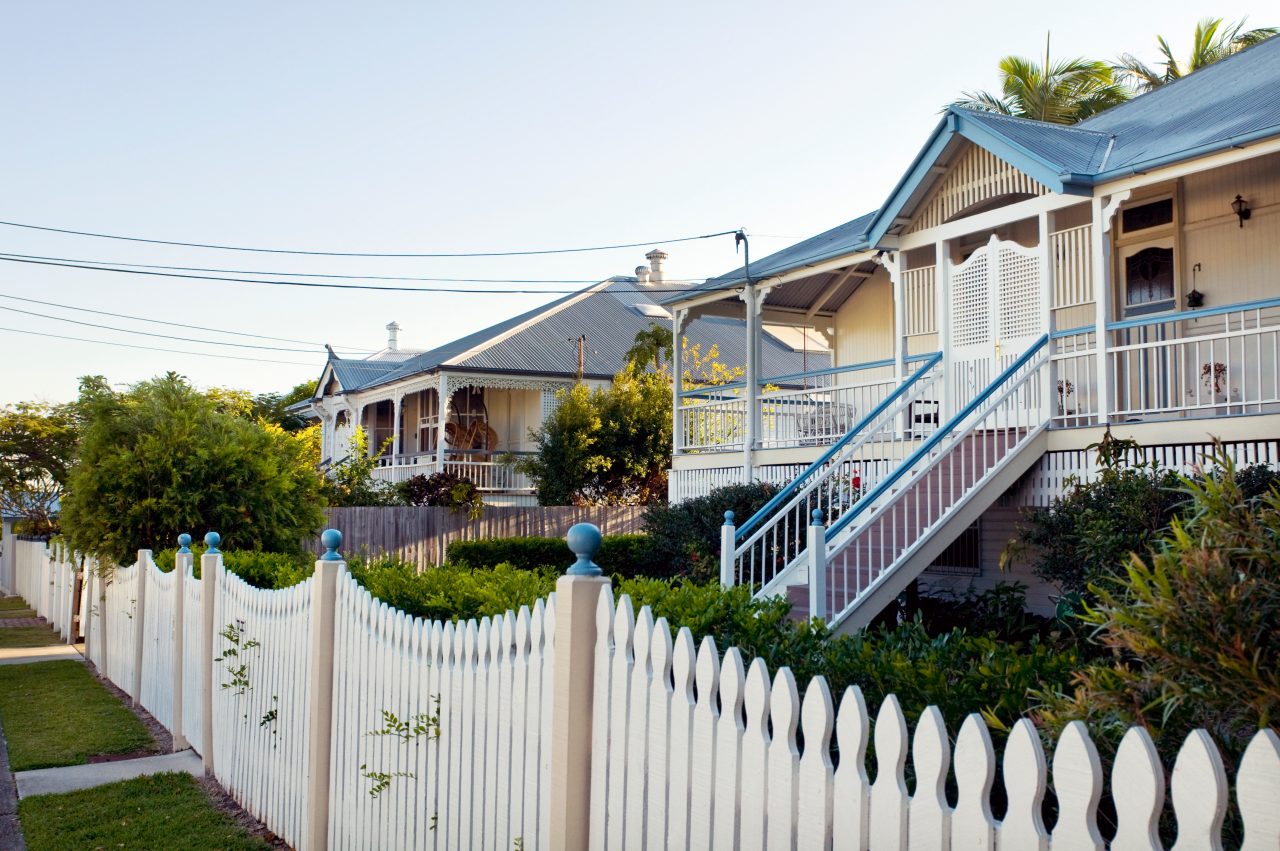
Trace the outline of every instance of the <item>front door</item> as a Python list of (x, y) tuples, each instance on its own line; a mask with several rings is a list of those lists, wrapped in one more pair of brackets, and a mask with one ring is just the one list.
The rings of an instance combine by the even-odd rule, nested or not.
[[(1177, 405), (1180, 382), (1176, 380), (1169, 348), (1159, 345), (1167, 339), (1171, 325), (1152, 324), (1120, 329), (1114, 344), (1122, 348), (1116, 355), (1117, 412), (1130, 418), (1139, 417), (1146, 413), (1164, 411)], [(1173, 241), (1171, 237), (1125, 246), (1119, 253), (1119, 308), (1125, 320), (1174, 311), (1177, 307)]]
[(1046, 330), (1047, 314), (1044, 305), (1039, 250), (1000, 239), (993, 235), (988, 243), (950, 270), (952, 321), (952, 375), (950, 379), (953, 409), (958, 410), (976, 397), (1010, 364), (1027, 351)]

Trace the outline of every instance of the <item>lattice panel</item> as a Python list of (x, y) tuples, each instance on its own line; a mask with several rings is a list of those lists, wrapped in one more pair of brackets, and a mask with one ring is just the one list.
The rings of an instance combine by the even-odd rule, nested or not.
[(541, 391), (541, 422), (546, 422), (550, 417), (554, 415), (562, 403), (563, 399), (559, 394), (560, 390), (544, 390)]
[(989, 265), (988, 251), (984, 248), (976, 252), (967, 260), (952, 271), (950, 278), (952, 297), (952, 327), (953, 344), (962, 346), (983, 344), (990, 340)]
[(902, 272), (905, 303), (906, 336), (935, 333), (936, 329), (936, 277), (934, 265)]
[(1001, 339), (1028, 337), (1037, 334), (1043, 327), (1041, 296), (1040, 262), (1036, 254), (1010, 247), (1001, 247), (999, 251), (999, 335)]
[(917, 214), (907, 232), (915, 232), (936, 226), (950, 220), (965, 210), (984, 201), (1012, 194), (1044, 195), (1049, 192), (1047, 187), (980, 147), (970, 144), (954, 161)]

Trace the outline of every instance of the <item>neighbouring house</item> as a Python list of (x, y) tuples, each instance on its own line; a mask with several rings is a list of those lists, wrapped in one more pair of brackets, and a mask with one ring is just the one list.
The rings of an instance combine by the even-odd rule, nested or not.
[(811, 372), (809, 389), (769, 388), (766, 371), (749, 360), (743, 393), (734, 399), (678, 389), (670, 497), (683, 500), (727, 483), (758, 479), (787, 484), (770, 517), (736, 518), (722, 557), (722, 580), (789, 594), (799, 608), (850, 630), (864, 625), (919, 577), (938, 587), (1016, 579), (1032, 583), (1031, 603), (1052, 610), (1051, 591), (1023, 570), (1002, 574), (997, 563), (1022, 506), (1047, 504), (1069, 478), (1096, 475), (1091, 445), (1110, 435), (1140, 443), (1139, 457), (1184, 470), (1202, 459), (1216, 436), (1240, 464), (1277, 462), (1280, 415), (1280, 39), (1272, 39), (1069, 128), (950, 107), (892, 193), (876, 211), (664, 300), (677, 330), (712, 315), (739, 318), (750, 348), (764, 322), (800, 314), (828, 339), (835, 365)]
[[(580, 380), (592, 386), (606, 386), (623, 367), (638, 332), (671, 322), (671, 313), (657, 301), (683, 288), (666, 280), (663, 263), (668, 254), (654, 249), (634, 276), (613, 277), (477, 332), (423, 352), (400, 348), (398, 323), (390, 323), (387, 348), (364, 359), (339, 358), (331, 349), (309, 409), (322, 424), (322, 457), (331, 463), (342, 460), (356, 426), (363, 427), (369, 438), (369, 451), (381, 460), (375, 475), (383, 481), (396, 482), (418, 475), (450, 469), (474, 482), (490, 505), (535, 504), (533, 483), (512, 466), (512, 459), (535, 448), (530, 435), (558, 405), (559, 394)], [(784, 377), (830, 366), (832, 356), (817, 336), (780, 322), (758, 337), (765, 372)], [(717, 345), (719, 362), (731, 367), (744, 365), (747, 357), (741, 318), (710, 316), (689, 324), (683, 337), (705, 357)], [(742, 393), (741, 384), (717, 388), (723, 394)]]

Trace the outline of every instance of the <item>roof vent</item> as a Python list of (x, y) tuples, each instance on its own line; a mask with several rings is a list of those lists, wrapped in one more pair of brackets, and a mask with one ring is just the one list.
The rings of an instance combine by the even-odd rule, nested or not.
[(664, 283), (665, 278), (663, 268), (663, 262), (667, 259), (668, 254), (659, 249), (654, 249), (645, 255), (650, 262), (651, 273), (650, 282), (655, 285), (660, 285)]
[(398, 334), (400, 327), (397, 322), (393, 321), (385, 326), (388, 333), (387, 349), (390, 353), (398, 351)]
[(635, 271), (635, 275), (640, 285), (644, 286), (650, 284), (650, 270), (648, 266), (641, 265), (636, 267)]

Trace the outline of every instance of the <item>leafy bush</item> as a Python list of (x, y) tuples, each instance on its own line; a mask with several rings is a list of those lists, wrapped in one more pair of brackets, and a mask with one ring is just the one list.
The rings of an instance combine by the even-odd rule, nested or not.
[(1240, 755), (1253, 733), (1280, 720), (1280, 491), (1250, 500), (1226, 456), (1217, 459), (1225, 475), (1182, 480), (1183, 491), (1190, 499), (1186, 518), (1174, 518), (1171, 530), (1150, 558), (1132, 554), (1124, 577), (1091, 586), (1099, 601), (1083, 618), (1097, 630), (1097, 639), (1110, 653), (1110, 658), (1084, 668), (1074, 680), (1072, 692), (1044, 691), (1040, 719), (1057, 729), (1078, 717), (1100, 732), (1100, 745), (1114, 748), (1128, 725), (1143, 724), (1172, 754), (1191, 729), (1207, 727), (1230, 761)]
[[(548, 569), (561, 574), (575, 559), (563, 538), (527, 537), (482, 539), (471, 541), (456, 541), (447, 547), (447, 562), (469, 568), (489, 568), (505, 563), (521, 569)], [(644, 575), (647, 567), (648, 543), (645, 535), (610, 535), (604, 537), (600, 550), (595, 559), (606, 574), (622, 576)]]
[(367, 431), (361, 426), (357, 426), (348, 441), (345, 456), (330, 467), (327, 479), (329, 502), (337, 506), (382, 506), (397, 504), (397, 492), (390, 484), (374, 479), (372, 471), (378, 467), (378, 455), (385, 450), (392, 439), (388, 438), (375, 455), (370, 455)]
[(374, 597), (413, 616), (438, 620), (457, 620), (491, 616), (534, 603), (554, 590), (557, 574), (547, 570), (526, 570), (503, 564), (487, 570), (473, 570), (463, 567), (449, 566), (418, 572), (414, 566), (394, 559), (382, 558), (366, 562), (354, 561), (350, 564), (351, 573)]
[(940, 591), (924, 588), (918, 602), (921, 619), (930, 634), (938, 634), (962, 627), (974, 634), (992, 634), (1008, 641), (1021, 641), (1036, 636), (1047, 637), (1051, 627), (1060, 626), (1060, 622), (1033, 614), (1026, 609), (1027, 586), (1019, 582), (1001, 582), (991, 588), (980, 590), (969, 588), (961, 592)]
[(721, 531), (725, 510), (733, 510), (737, 524), (741, 524), (767, 503), (779, 490), (776, 486), (761, 482), (716, 487), (706, 495), (676, 504), (655, 504), (646, 508), (643, 519), (643, 528), (649, 539), (648, 563), (654, 574), (664, 576), (686, 576), (701, 581), (708, 581), (719, 577), (719, 555)]
[(100, 377), (83, 379), (77, 407), (83, 422), (77, 463), (71, 472), (62, 504), (62, 530), (75, 549), (122, 563), (133, 551), (154, 541), (173, 541), (181, 531), (199, 526), (218, 529), (227, 543), (237, 548), (300, 552), (302, 542), (323, 524), (323, 483), (303, 443), (273, 424), (265, 424), (221, 411), (215, 399), (192, 388), (183, 378), (172, 373), (117, 392)]
[[(310, 577), (314, 570), (314, 556), (308, 554), (278, 553), (248, 550), (223, 551), (223, 563), (226, 569), (256, 588), (272, 590), (290, 587)], [(155, 553), (153, 557), (159, 569), (167, 573), (174, 568), (176, 549), (167, 549)], [(200, 576), (201, 558), (206, 550), (203, 546), (192, 546), (195, 576)]]
[(415, 475), (395, 486), (397, 496), (403, 504), (411, 506), (443, 506), (459, 512), (465, 511), (471, 519), (479, 518), (484, 503), (474, 482), (453, 471), (446, 470), (427, 475)]

